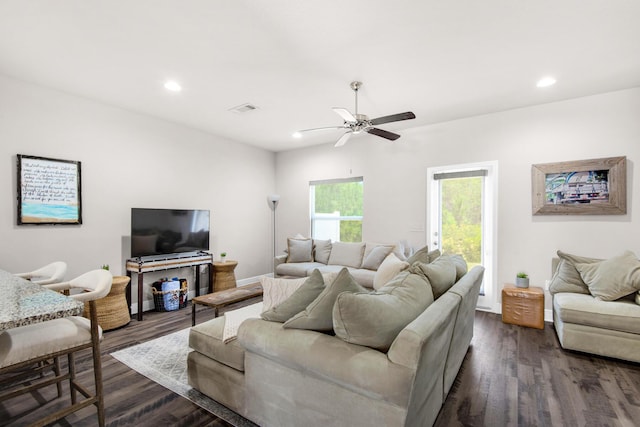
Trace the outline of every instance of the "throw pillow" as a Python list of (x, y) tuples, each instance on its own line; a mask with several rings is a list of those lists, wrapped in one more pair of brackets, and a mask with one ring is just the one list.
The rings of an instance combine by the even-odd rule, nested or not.
[(315, 261), (321, 263), (326, 264), (328, 263), (332, 247), (332, 243), (330, 239), (328, 240), (317, 240), (313, 239), (314, 251), (314, 257)]
[(290, 263), (301, 262), (312, 262), (313, 258), (312, 245), (313, 243), (311, 239), (299, 239), (287, 238), (288, 248), (288, 256), (286, 262)]
[(430, 284), (432, 288), (434, 299), (437, 299), (451, 288), (455, 282), (456, 278), (456, 268), (452, 260), (447, 256), (441, 256), (432, 262), (427, 264), (428, 263), (416, 262), (408, 269), (412, 273), (424, 275)]
[(451, 254), (453, 255), (448, 255), (451, 260), (454, 264), (456, 269), (456, 282), (465, 275), (468, 271), (468, 266), (462, 255), (456, 254)]
[(552, 295), (561, 292), (589, 294), (589, 290), (574, 265), (578, 263), (591, 263), (603, 260), (569, 254), (558, 250), (557, 254), (560, 259), (559, 263), (549, 285), (549, 290)]
[(279, 278), (261, 277), (260, 279), (263, 290), (263, 311), (267, 311), (279, 305), (287, 299), (301, 286), (302, 286), (307, 279), (306, 277), (297, 279), (287, 279)]
[(633, 293), (640, 290), (640, 262), (632, 251), (625, 251), (622, 255), (606, 260), (594, 263), (579, 263), (574, 265), (587, 285), (591, 294), (598, 299), (605, 301), (612, 301)]
[(381, 264), (374, 276), (373, 287), (376, 290), (382, 287), (390, 281), (402, 271), (409, 267), (409, 263), (402, 261), (393, 253), (390, 253)]
[(357, 243), (333, 242), (328, 264), (331, 265), (339, 265), (347, 267), (360, 268), (362, 264), (363, 254), (364, 253), (365, 243)]
[(390, 245), (380, 245), (375, 247), (367, 254), (365, 249), (364, 261), (362, 263), (362, 268), (376, 271), (381, 264), (392, 251), (394, 246)]
[(283, 328), (289, 328), (315, 330), (321, 332), (328, 332), (333, 331), (333, 319), (332, 314), (334, 304), (339, 294), (343, 292), (367, 292), (367, 290), (356, 282), (346, 268), (343, 268), (331, 284), (326, 286), (319, 296), (302, 311), (295, 315), (284, 323)]
[(640, 291), (638, 291), (635, 295), (635, 300), (636, 304), (640, 305)]
[(438, 249), (432, 251), (428, 251), (428, 246), (425, 246), (417, 251), (412, 255), (405, 260), (411, 265), (416, 262), (428, 263), (432, 262), (442, 254)]
[(299, 288), (292, 293), (290, 297), (280, 304), (262, 313), (261, 316), (264, 320), (279, 322), (283, 323), (293, 316), (306, 308), (321, 293), (325, 286), (323, 278), (319, 270), (315, 269), (312, 273)]
[(434, 300), (430, 285), (420, 275), (403, 272), (379, 290), (371, 293), (354, 293), (344, 292), (338, 295), (333, 310), (333, 324), (336, 335), (344, 341), (377, 349), (386, 352), (402, 329), (411, 322), (427, 308)]

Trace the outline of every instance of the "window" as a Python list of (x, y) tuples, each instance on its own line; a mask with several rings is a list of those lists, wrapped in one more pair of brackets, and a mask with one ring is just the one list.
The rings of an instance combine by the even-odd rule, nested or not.
[(363, 201), (363, 177), (353, 178), (310, 182), (310, 202), (311, 234), (313, 238), (318, 239), (346, 242), (362, 242)]

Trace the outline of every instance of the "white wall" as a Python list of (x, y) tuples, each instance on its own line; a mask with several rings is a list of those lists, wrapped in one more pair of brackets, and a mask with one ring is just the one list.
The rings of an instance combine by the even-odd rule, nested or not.
[[(426, 243), (426, 173), (428, 167), (497, 160), (499, 165), (498, 256), (497, 287), (512, 281), (518, 271), (529, 271), (532, 284), (542, 286), (551, 275), (551, 259), (558, 249), (577, 254), (606, 258), (630, 249), (640, 256), (640, 219), (633, 217), (640, 207), (634, 192), (640, 185), (640, 176), (634, 172), (636, 163), (640, 158), (640, 88), (481, 116), (403, 131), (402, 138), (393, 144), (369, 135), (354, 137), (340, 150), (327, 145), (279, 153), (276, 157), (276, 185), (281, 197), (278, 213), (278, 252), (285, 248), (287, 237), (298, 233), (309, 235), (308, 181), (363, 175), (365, 187), (363, 240), (393, 242), (406, 238), (415, 247)], [(627, 156), (628, 214), (618, 216), (531, 216), (531, 164), (617, 156)]]
[[(211, 209), (211, 250), (217, 254), (226, 250), (229, 259), (239, 260), (235, 273), (238, 280), (271, 272), (271, 214), (265, 196), (274, 192), (274, 153), (233, 142), (176, 124), (0, 76), (0, 166), (2, 170), (0, 184), (0, 268), (11, 272), (27, 271), (54, 260), (65, 260), (69, 265), (69, 278), (109, 263), (114, 274), (124, 274), (124, 261), (129, 256), (130, 207)], [(16, 226), (16, 154), (21, 154), (81, 161), (82, 177), (83, 224), (79, 226)], [(164, 275), (189, 276), (193, 269), (172, 270)]]

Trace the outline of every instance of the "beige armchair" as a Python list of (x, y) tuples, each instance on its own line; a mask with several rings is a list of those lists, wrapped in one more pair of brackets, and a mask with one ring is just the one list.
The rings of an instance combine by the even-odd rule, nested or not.
[(34, 283), (45, 285), (61, 282), (63, 280), (67, 270), (67, 263), (60, 261), (56, 262), (53, 262), (45, 266), (31, 272), (14, 274), (17, 276), (29, 280)]
[[(102, 338), (102, 330), (98, 324), (95, 306), (95, 300), (103, 297), (109, 293), (112, 282), (112, 274), (105, 270), (93, 270), (70, 281), (46, 286), (58, 291), (78, 289), (84, 292), (72, 294), (70, 297), (90, 304), (90, 319), (77, 316), (65, 317), (6, 330), (0, 334), (0, 374), (1, 382), (10, 384), (15, 383), (25, 368), (38, 364), (34, 371), (43, 370), (48, 367), (53, 367), (54, 376), (44, 375), (39, 381), (29, 384), (20, 384), (0, 394), (0, 402), (21, 394), (28, 393), (48, 385), (59, 384), (63, 381), (69, 379), (69, 388), (71, 396), (71, 405), (47, 416), (41, 421), (43, 426), (63, 418), (69, 414), (93, 404), (97, 407), (98, 423), (101, 427), (105, 424), (100, 348), (99, 343)], [(88, 388), (79, 383), (76, 378), (74, 353), (87, 348), (92, 348), (94, 369), (95, 393), (91, 394)], [(49, 361), (63, 355), (68, 356), (68, 373), (62, 375), (58, 366)], [(78, 392), (84, 396), (84, 400), (78, 401), (77, 396)], [(39, 363), (46, 362), (45, 366)]]

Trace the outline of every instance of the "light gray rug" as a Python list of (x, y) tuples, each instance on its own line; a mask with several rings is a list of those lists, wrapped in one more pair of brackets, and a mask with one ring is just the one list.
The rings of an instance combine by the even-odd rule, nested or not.
[(189, 328), (131, 347), (111, 353), (112, 356), (129, 367), (155, 382), (184, 397), (211, 413), (235, 426), (242, 427), (256, 425), (241, 416), (189, 386), (187, 378), (187, 355), (190, 350), (188, 343)]

